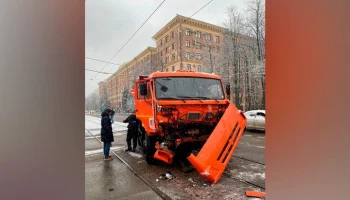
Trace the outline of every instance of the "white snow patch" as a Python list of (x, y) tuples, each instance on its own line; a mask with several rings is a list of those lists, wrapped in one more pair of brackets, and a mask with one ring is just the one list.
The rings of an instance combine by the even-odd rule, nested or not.
[(137, 158), (141, 158), (144, 157), (140, 154), (132, 152), (127, 152), (132, 156)]
[(244, 180), (248, 178), (250, 180), (261, 179), (265, 179), (265, 173), (256, 173), (242, 172), (238, 172), (237, 174), (236, 172), (236, 176), (240, 179), (243, 179)]
[[(85, 115), (85, 128), (89, 130), (94, 129), (99, 131), (101, 127), (101, 118), (93, 117), (94, 116), (89, 116)], [(118, 122), (114, 122), (112, 125), (112, 128), (114, 132), (119, 131), (126, 131), (127, 129), (127, 123)]]
[[(87, 156), (97, 154), (103, 153), (103, 149), (99, 149), (97, 150), (85, 151), (85, 156)], [(121, 147), (112, 147), (111, 146), (110, 151), (115, 150), (121, 149)]]
[(252, 169), (256, 169), (255, 170), (259, 169), (259, 165), (255, 164), (251, 164), (253, 163), (247, 165)]

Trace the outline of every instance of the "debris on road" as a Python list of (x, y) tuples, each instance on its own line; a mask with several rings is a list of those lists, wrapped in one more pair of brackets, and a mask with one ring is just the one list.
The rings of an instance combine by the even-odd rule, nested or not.
[(192, 183), (194, 182), (192, 178), (189, 178), (188, 181)]
[(156, 179), (156, 182), (159, 182), (159, 179)]
[(265, 193), (258, 191), (246, 191), (246, 196), (251, 197), (265, 198)]
[(166, 173), (165, 177), (169, 180), (170, 180), (174, 177), (169, 173)]

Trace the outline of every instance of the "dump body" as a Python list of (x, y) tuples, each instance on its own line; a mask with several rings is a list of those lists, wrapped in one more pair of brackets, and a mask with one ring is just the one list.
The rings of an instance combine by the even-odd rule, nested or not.
[[(146, 159), (157, 159), (169, 164), (173, 163), (174, 159), (185, 160), (193, 166), (205, 178), (210, 182), (215, 183), (219, 180), (233, 153), (243, 132), (246, 122), (244, 115), (228, 100), (220, 77), (216, 75), (189, 71), (178, 71), (176, 72), (160, 72), (154, 73), (149, 76), (140, 76), (134, 86), (134, 93), (136, 113), (137, 118), (142, 121), (142, 128), (143, 132), (140, 136), (146, 153)], [(192, 153), (198, 152), (197, 157)]]

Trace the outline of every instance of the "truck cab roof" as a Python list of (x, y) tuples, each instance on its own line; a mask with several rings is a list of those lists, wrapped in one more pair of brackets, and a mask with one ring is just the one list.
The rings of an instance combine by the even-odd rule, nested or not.
[(148, 78), (152, 78), (167, 77), (191, 77), (206, 78), (217, 79), (221, 80), (220, 76), (213, 74), (205, 73), (201, 72), (197, 72), (184, 70), (178, 70), (180, 71), (172, 72), (155, 72), (149, 75)]

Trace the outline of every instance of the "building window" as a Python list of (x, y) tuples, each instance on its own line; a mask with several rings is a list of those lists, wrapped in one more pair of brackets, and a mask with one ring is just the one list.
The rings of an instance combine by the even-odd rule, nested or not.
[(219, 36), (216, 36), (216, 42), (219, 43)]
[(216, 52), (219, 53), (220, 52), (220, 48), (218, 47), (216, 47)]
[(190, 41), (188, 40), (186, 40), (186, 47), (190, 47)]
[(189, 36), (190, 36), (190, 30), (188, 29), (186, 29), (186, 35)]
[(172, 50), (176, 49), (175, 48), (175, 43), (173, 43), (172, 46)]
[(168, 68), (166, 68), (166, 72), (168, 72)]
[(168, 37), (167, 35), (165, 40), (167, 44), (168, 40), (169, 36)]
[(190, 57), (190, 52), (187, 52), (186, 55), (186, 57), (189, 61)]
[(201, 32), (197, 31), (196, 34), (196, 36), (197, 38), (201, 38)]
[(196, 56), (196, 60), (201, 60), (201, 54), (196, 54), (195, 58)]
[(163, 51), (160, 52), (161, 56), (163, 56)]
[(206, 47), (208, 52), (209, 51), (211, 50), (211, 47), (209, 46)]
[(161, 46), (163, 46), (163, 40), (161, 40)]
[(165, 63), (167, 63), (165, 64), (169, 63), (169, 57), (166, 57)]
[(191, 64), (187, 64), (187, 70), (191, 70)]
[(166, 55), (168, 52), (168, 47), (166, 47)]
[(175, 32), (173, 30), (172, 34), (172, 38), (176, 37), (175, 36)]
[(174, 62), (176, 55), (175, 54), (172, 54), (172, 59)]
[(175, 66), (172, 66), (172, 71), (175, 71)]
[(199, 64), (197, 67), (197, 71), (201, 72), (199, 71), (201, 71), (201, 66)]
[(206, 34), (206, 38), (207, 40), (211, 40), (211, 35), (210, 34)]

